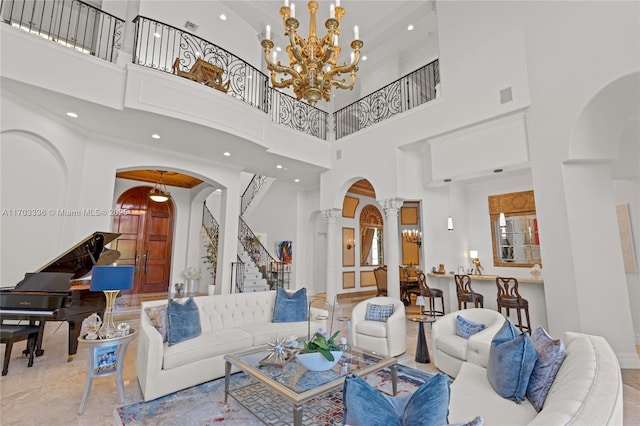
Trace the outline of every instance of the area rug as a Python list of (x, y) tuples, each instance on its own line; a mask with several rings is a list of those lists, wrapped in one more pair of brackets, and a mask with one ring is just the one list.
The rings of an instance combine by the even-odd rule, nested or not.
[[(122, 406), (113, 410), (116, 423), (128, 426), (148, 425), (161, 426), (178, 425), (201, 426), (217, 424), (242, 425), (281, 424), (293, 424), (292, 404), (267, 389), (245, 373), (236, 373), (231, 376), (230, 389), (239, 389), (233, 393), (236, 398), (229, 397), (228, 402), (224, 403), (224, 378), (212, 381), (147, 402), (140, 402)], [(304, 404), (303, 409), (303, 425), (342, 425), (342, 388), (327, 393)], [(398, 395), (411, 393), (433, 375), (406, 366), (398, 365)], [(381, 391), (391, 395), (392, 390), (390, 370), (386, 369), (365, 376), (365, 380)]]

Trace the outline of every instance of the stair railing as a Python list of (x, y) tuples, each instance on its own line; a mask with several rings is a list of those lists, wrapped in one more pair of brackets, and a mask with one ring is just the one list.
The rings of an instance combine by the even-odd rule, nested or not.
[(241, 215), (245, 215), (244, 214), (251, 203), (260, 191), (266, 182), (267, 177), (255, 174), (242, 195), (241, 200)]
[(205, 244), (205, 249), (206, 253), (204, 257), (205, 261), (210, 264), (212, 278), (214, 284), (216, 283), (217, 267), (217, 259), (219, 239), (219, 224), (214, 217), (208, 208), (205, 201), (203, 204), (202, 226), (211, 240)]
[(270, 289), (280, 288), (284, 288), (284, 264), (271, 256), (271, 255), (243, 219), (239, 216), (239, 233), (238, 240), (243, 250), (247, 252), (250, 257), (259, 268), (269, 285)]

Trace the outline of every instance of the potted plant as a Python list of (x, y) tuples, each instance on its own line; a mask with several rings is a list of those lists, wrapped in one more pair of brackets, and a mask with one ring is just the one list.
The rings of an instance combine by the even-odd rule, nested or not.
[(194, 267), (189, 267), (182, 272), (183, 277), (186, 279), (186, 291), (189, 293), (193, 293), (197, 290), (198, 286), (198, 282), (201, 276), (201, 269)]
[(340, 331), (336, 331), (330, 338), (325, 329), (319, 328), (316, 332), (311, 340), (304, 343), (303, 351), (297, 354), (297, 358), (302, 365), (309, 370), (316, 371), (324, 371), (332, 368), (338, 361), (342, 357), (343, 353), (339, 345), (335, 340)]

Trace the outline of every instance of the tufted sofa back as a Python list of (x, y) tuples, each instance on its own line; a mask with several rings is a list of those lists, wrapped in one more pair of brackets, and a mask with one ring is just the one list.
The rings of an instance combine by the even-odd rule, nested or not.
[(193, 297), (198, 306), (200, 314), (201, 327), (203, 332), (207, 332), (217, 329), (228, 329), (250, 324), (271, 322), (273, 318), (273, 312), (275, 304), (276, 291), (240, 293), (210, 296), (203, 296)]

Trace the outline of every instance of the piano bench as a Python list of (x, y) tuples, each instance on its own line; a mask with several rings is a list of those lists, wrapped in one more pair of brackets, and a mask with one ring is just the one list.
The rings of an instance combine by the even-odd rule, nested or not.
[(34, 358), (34, 354), (37, 340), (40, 330), (40, 326), (30, 325), (12, 325), (2, 324), (0, 327), (0, 343), (6, 343), (5, 353), (2, 371), (2, 376), (7, 376), (13, 343), (19, 341), (27, 339), (28, 360), (29, 358), (28, 367), (32, 367)]

